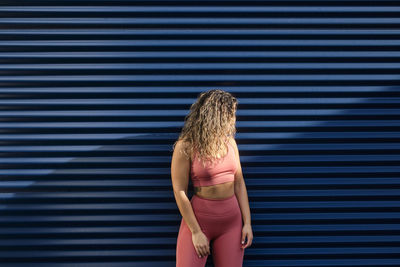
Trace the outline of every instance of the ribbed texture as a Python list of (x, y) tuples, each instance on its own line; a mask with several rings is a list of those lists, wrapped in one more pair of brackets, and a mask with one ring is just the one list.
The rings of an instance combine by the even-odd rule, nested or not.
[[(175, 266), (175, 246), (181, 217), (173, 195), (170, 173), (172, 146), (183, 124), (184, 117), (200, 92), (218, 88), (231, 92), (239, 100), (236, 138), (249, 197), (254, 238), (252, 246), (245, 251), (244, 267), (331, 267), (400, 266), (400, 75), (400, 1), (1, 1), (0, 14), (0, 143), (0, 266), (129, 266), (142, 267)], [(206, 266), (213, 266), (211, 256)], [(193, 193), (190, 182), (189, 197)]]

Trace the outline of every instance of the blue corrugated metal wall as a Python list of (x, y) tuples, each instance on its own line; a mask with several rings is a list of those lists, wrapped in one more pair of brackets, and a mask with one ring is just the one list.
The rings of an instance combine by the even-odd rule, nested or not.
[[(400, 63), (400, 1), (1, 1), (0, 14), (1, 169), (0, 174), (0, 265), (59, 266), (175, 266), (175, 246), (181, 216), (174, 200), (170, 175), (171, 148), (183, 124), (183, 119), (199, 92), (216, 88), (227, 90), (238, 97), (237, 140), (252, 213), (253, 245), (245, 251), (244, 266), (298, 267), (313, 266), (400, 266), (400, 129)], [(207, 266), (212, 266), (212, 258), (208, 257)]]

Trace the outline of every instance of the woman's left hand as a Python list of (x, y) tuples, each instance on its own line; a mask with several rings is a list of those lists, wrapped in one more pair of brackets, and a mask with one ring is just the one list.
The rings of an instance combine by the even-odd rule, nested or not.
[[(242, 237), (241, 241), (242, 249), (244, 249), (248, 247), (252, 244), (253, 237), (252, 228), (250, 224), (244, 224), (242, 230)], [(247, 242), (248, 243), (244, 244), (246, 236), (247, 236)]]

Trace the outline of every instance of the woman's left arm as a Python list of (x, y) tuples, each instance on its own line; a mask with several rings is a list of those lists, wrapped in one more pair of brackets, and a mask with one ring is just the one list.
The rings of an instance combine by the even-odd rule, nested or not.
[[(241, 166), (238, 148), (235, 140), (232, 137), (232, 144), (234, 145), (236, 158), (237, 169), (235, 173), (234, 189), (241, 211), (243, 219), (242, 239), (241, 240), (242, 244), (242, 248), (247, 248), (252, 244), (253, 236), (251, 222), (251, 217), (249, 204), (247, 191), (242, 171)], [(245, 245), (244, 243), (247, 235), (247, 242)]]

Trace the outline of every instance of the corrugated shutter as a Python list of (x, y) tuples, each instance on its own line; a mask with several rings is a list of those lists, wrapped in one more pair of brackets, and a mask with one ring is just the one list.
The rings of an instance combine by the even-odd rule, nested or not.
[[(59, 266), (175, 266), (175, 246), (181, 216), (174, 200), (170, 175), (171, 150), (190, 106), (201, 91), (217, 88), (232, 92), (239, 100), (236, 137), (250, 202), (254, 238), (252, 246), (246, 250), (244, 266), (330, 266), (400, 266), (399, 204), (400, 168), (400, 96), (399, 91), (400, 1), (1, 1), (0, 16), (1, 167), (0, 174), (0, 265)], [(212, 258), (208, 257), (207, 266), (212, 266)]]

